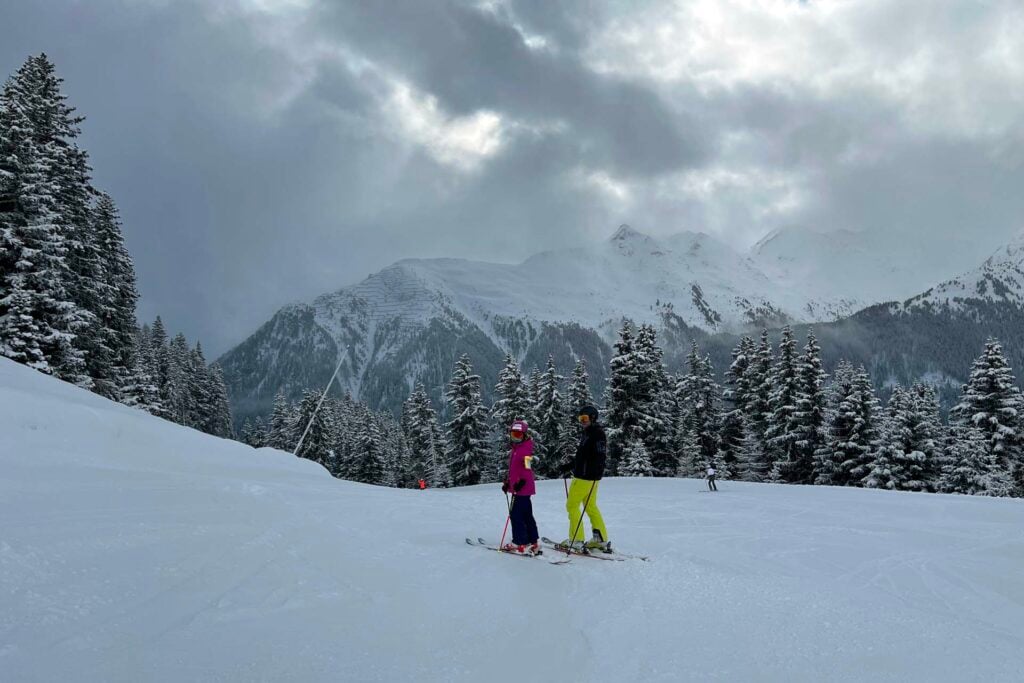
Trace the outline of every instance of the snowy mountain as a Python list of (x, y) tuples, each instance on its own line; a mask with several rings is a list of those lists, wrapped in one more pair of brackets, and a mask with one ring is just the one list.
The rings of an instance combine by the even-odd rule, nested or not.
[[(799, 681), (1011, 681), (1024, 679), (1023, 507), (1015, 500), (830, 488), (721, 483), (719, 494), (703, 494), (701, 481), (677, 479), (608, 479), (602, 485), (602, 510), (618, 547), (652, 555), (652, 561), (615, 563), (580, 558), (560, 567), (465, 546), (465, 535), (497, 540), (505, 517), (504, 500), (494, 486), (424, 491), (385, 489), (335, 480), (316, 464), (277, 451), (258, 450), (182, 428), (0, 358), (0, 671), (5, 681), (393, 681), (523, 681), (525, 665), (531, 680), (655, 681), (720, 680)], [(562, 483), (540, 482), (534, 508), (543, 534), (565, 536)]]
[(285, 309), (221, 359), (237, 418), (266, 411), (279, 389), (294, 397), (305, 387), (324, 385), (342, 352), (345, 357), (340, 376), (342, 387), (375, 406), (397, 407), (415, 381), (423, 381), (437, 398), (458, 353), (468, 350), (487, 387), (492, 386), (503, 354), (510, 351), (528, 368), (542, 365), (549, 352), (566, 370), (579, 357), (594, 367), (605, 367), (615, 333), (623, 318), (674, 330), (733, 331), (794, 321), (818, 322), (834, 320), (852, 313), (851, 302), (833, 297), (809, 297), (766, 276), (751, 260), (706, 234), (686, 232), (659, 240), (622, 226), (609, 240), (579, 249), (545, 252), (513, 265), (446, 259), (400, 261), (353, 286)]
[(901, 309), (911, 310), (947, 311), (952, 313), (977, 314), (981, 308), (1008, 306), (1019, 309), (1024, 308), (1024, 232), (1015, 239), (998, 250), (979, 267), (934, 287), (904, 303)]
[[(990, 336), (1005, 341), (1006, 355), (1019, 378), (1024, 370), (1024, 346), (1018, 342), (1024, 337), (1024, 234), (995, 252), (978, 267), (933, 287), (902, 302), (872, 305), (840, 321), (814, 325), (813, 330), (820, 340), (827, 370), (831, 371), (840, 358), (868, 367), (877, 386), (883, 388), (920, 381), (928, 382), (938, 389), (946, 408), (954, 404), (973, 362)], [(730, 352), (738, 340), (732, 335), (717, 335), (700, 341), (719, 369), (727, 366)], [(798, 337), (805, 336), (811, 326), (803, 325), (796, 327)]]

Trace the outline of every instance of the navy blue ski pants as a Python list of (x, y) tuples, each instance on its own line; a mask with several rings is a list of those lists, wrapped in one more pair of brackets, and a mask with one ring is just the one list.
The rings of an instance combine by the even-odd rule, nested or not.
[(512, 530), (512, 542), (517, 545), (527, 545), (537, 542), (539, 538), (539, 534), (536, 522), (533, 515), (531, 496), (516, 496), (513, 500), (510, 514)]

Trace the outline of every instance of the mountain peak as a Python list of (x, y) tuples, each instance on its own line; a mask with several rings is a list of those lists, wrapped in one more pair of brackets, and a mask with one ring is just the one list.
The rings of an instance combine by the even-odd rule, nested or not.
[(1016, 234), (1012, 240), (998, 249), (985, 261), (984, 266), (990, 268), (1006, 262), (1016, 263), (1020, 263), (1024, 262), (1024, 231)]
[(649, 239), (648, 236), (632, 228), (627, 224), (622, 224), (611, 237), (608, 241), (613, 242), (622, 242), (640, 239)]

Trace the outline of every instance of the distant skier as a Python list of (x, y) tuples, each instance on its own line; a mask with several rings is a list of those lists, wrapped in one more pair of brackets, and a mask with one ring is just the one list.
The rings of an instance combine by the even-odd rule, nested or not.
[(717, 473), (713, 466), (709, 466), (707, 470), (706, 475), (709, 491), (717, 491), (717, 486), (715, 482)]
[(420, 490), (424, 490), (427, 488), (425, 480), (421, 478), (421, 479), (418, 480), (418, 485)]
[(572, 468), (573, 479), (568, 491), (566, 506), (569, 519), (569, 536), (560, 546), (567, 548), (580, 548), (583, 544), (584, 531), (582, 523), (583, 511), (588, 516), (592, 527), (592, 539), (585, 544), (586, 548), (610, 551), (611, 547), (603, 518), (597, 504), (599, 484), (604, 474), (607, 451), (607, 439), (604, 429), (599, 423), (599, 413), (594, 406), (586, 406), (579, 411), (578, 420), (584, 429), (578, 444)]
[(514, 494), (510, 511), (510, 518), (512, 530), (512, 542), (502, 547), (506, 551), (538, 555), (542, 553), (539, 543), (539, 534), (537, 525), (533, 515), (531, 498), (536, 492), (535, 480), (532, 468), (534, 442), (529, 438), (528, 425), (525, 420), (517, 420), (510, 428), (511, 447), (508, 474), (502, 486), (503, 492), (507, 493), (511, 490)]

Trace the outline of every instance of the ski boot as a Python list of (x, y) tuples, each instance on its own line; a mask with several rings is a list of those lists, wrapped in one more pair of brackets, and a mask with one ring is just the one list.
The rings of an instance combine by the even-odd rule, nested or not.
[(501, 550), (505, 552), (517, 554), (526, 554), (527, 550), (527, 546), (513, 543), (508, 543), (502, 546)]
[(538, 540), (528, 546), (527, 551), (530, 554), (535, 556), (542, 555), (543, 551)]
[(601, 532), (595, 529), (593, 532), (593, 538), (584, 545), (588, 551), (601, 552), (608, 554), (612, 553), (612, 550), (610, 542), (603, 539)]
[(585, 553), (587, 552), (584, 544), (582, 540), (579, 540), (571, 542), (568, 538), (556, 545), (557, 549), (564, 552), (572, 552)]

